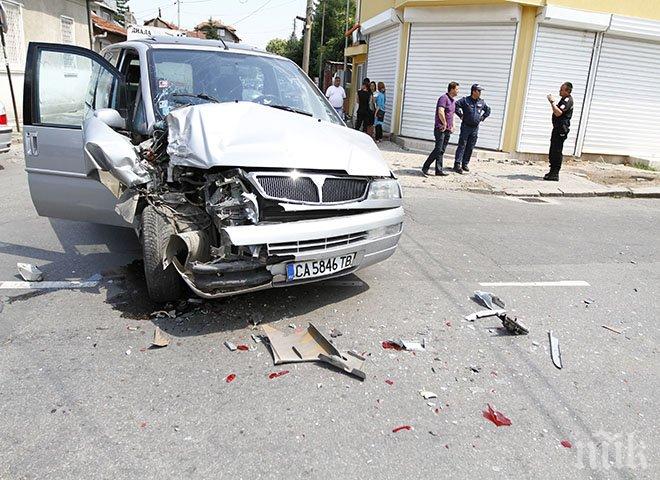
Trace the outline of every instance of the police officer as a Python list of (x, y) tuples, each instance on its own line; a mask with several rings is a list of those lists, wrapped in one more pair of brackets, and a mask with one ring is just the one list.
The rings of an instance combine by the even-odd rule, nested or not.
[(551, 181), (558, 181), (563, 158), (562, 152), (564, 143), (570, 130), (570, 121), (572, 116), (574, 103), (571, 95), (572, 89), (572, 83), (566, 82), (561, 85), (559, 93), (560, 99), (557, 103), (554, 98), (550, 93), (547, 97), (553, 111), (552, 120), (553, 127), (551, 137), (549, 155), (550, 171), (544, 176), (544, 180)]
[(468, 166), (472, 152), (478, 137), (479, 124), (485, 120), (491, 113), (491, 109), (481, 97), (482, 87), (478, 84), (473, 84), (471, 88), (471, 95), (464, 97), (456, 102), (456, 113), (462, 121), (459, 140), (455, 155), (454, 167), (454, 171), (460, 174), (470, 171)]

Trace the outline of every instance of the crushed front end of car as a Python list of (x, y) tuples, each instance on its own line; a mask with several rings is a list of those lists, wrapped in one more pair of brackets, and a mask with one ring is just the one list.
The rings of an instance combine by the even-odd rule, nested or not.
[(403, 216), (401, 189), (369, 137), (344, 127), (246, 102), (194, 105), (174, 110), (154, 127), (151, 137), (137, 146), (116, 141), (118, 134), (94, 117), (84, 124), (85, 150), (99, 166), (100, 178), (119, 198), (117, 211), (140, 232), (143, 211), (156, 212), (163, 224), (158, 230), (171, 232), (163, 242), (152, 242), (162, 263), (162, 275), (175, 270), (188, 287), (201, 297), (214, 298), (278, 286), (287, 286), (345, 275), (388, 258), (394, 253), (402, 230)]

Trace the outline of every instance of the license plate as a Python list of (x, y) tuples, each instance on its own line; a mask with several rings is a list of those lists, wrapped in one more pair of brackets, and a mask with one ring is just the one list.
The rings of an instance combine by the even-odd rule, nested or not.
[(342, 270), (350, 268), (354, 266), (354, 261), (357, 254), (354, 253), (349, 254), (322, 260), (312, 260), (287, 264), (287, 281), (291, 281), (330, 275)]

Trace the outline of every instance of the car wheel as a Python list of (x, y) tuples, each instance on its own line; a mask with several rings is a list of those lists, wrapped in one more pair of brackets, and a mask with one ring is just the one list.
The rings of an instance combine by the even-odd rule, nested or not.
[(165, 249), (171, 235), (176, 233), (174, 227), (158, 212), (151, 206), (146, 206), (142, 214), (142, 226), (141, 233), (145, 276), (148, 292), (151, 299), (156, 302), (167, 302), (179, 299), (184, 291), (183, 281), (173, 265), (169, 265), (166, 269), (162, 268)]

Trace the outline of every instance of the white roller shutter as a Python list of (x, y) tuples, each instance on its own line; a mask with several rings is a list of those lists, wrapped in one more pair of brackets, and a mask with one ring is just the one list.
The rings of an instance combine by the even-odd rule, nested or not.
[(574, 155), (578, 129), (594, 45), (595, 33), (539, 25), (534, 49), (529, 81), (526, 94), (518, 147), (519, 152), (548, 153), (552, 126), (552, 114), (547, 98), (549, 92), (557, 98), (560, 85), (566, 81), (573, 83), (574, 112), (572, 116), (570, 133), (564, 145), (564, 155)]
[(367, 76), (371, 81), (380, 82), (384, 82), (386, 89), (386, 112), (383, 129), (385, 131), (390, 132), (391, 128), (392, 114), (394, 102), (394, 95), (396, 91), (395, 85), (398, 66), (399, 36), (400, 28), (398, 25), (374, 33), (369, 36), (368, 43)]
[(658, 96), (658, 86), (660, 82), (660, 43), (604, 35), (586, 129), (583, 149), (585, 153), (632, 155), (660, 154), (660, 96)]
[[(401, 135), (432, 140), (433, 136), (435, 107), (438, 97), (446, 92), (448, 82), (453, 81), (460, 82), (461, 96), (470, 95), (470, 87), (474, 82), (484, 86), (483, 97), (492, 110), (491, 115), (481, 126), (477, 146), (482, 148), (499, 149), (501, 138), (516, 32), (516, 24), (496, 25), (451, 25), (418, 23), (411, 26), (403, 109)], [(450, 140), (455, 144), (458, 139), (458, 127)], [(457, 116), (454, 123), (459, 126)]]

